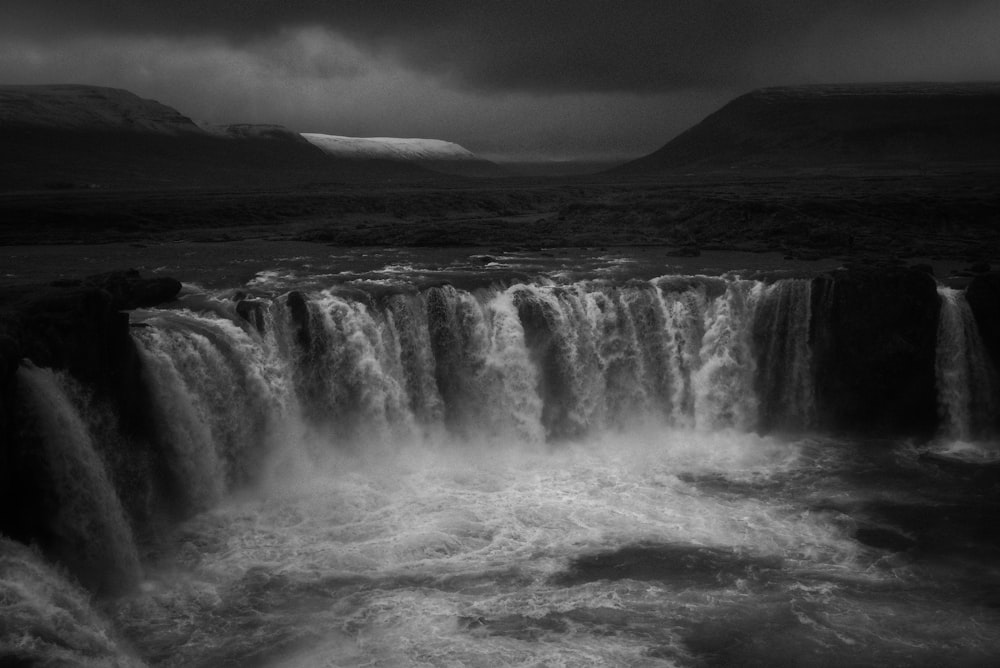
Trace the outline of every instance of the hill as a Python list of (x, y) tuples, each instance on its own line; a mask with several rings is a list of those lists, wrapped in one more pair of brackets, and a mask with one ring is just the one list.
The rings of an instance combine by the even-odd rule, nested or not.
[(838, 166), (895, 167), (923, 167), (934, 164), (1000, 162), (1000, 83), (943, 84), (939, 83), (894, 83), (884, 84), (816, 85), (759, 89), (737, 98), (653, 153), (611, 171), (618, 174), (637, 174), (676, 170), (711, 171), (734, 169), (802, 169)]
[(294, 186), (333, 182), (433, 179), (433, 174), (417, 166), (388, 160), (371, 160), (363, 164), (331, 157), (294, 134), (277, 126), (240, 125), (207, 131), (173, 108), (119, 89), (77, 85), (49, 85), (41, 86), (0, 86), (0, 143), (4, 148), (0, 163), (0, 191), (54, 188), (203, 188), (207, 187), (246, 188)]

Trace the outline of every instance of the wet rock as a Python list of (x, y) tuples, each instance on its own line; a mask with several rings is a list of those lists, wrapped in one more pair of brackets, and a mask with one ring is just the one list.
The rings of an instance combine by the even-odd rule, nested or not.
[(268, 305), (262, 301), (250, 299), (243, 299), (237, 302), (236, 309), (237, 314), (253, 326), (259, 333), (264, 333), (265, 329), (265, 313)]
[(154, 491), (137, 481), (134, 472), (158, 465), (147, 447), (157, 438), (150, 398), (144, 382), (141, 359), (130, 333), (129, 315), (121, 310), (136, 305), (150, 305), (173, 299), (181, 285), (172, 279), (145, 279), (131, 271), (105, 274), (82, 281), (60, 281), (58, 285), (18, 286), (0, 290), (0, 532), (14, 539), (50, 547), (42, 533), (51, 518), (45, 514), (51, 491), (39, 473), (38, 450), (16, 371), (24, 358), (38, 366), (66, 372), (86, 387), (94, 402), (116, 417), (116, 437), (101, 444), (113, 451), (110, 462), (113, 479), (130, 481), (120, 494), (127, 511), (141, 517)]
[(819, 426), (841, 432), (930, 437), (938, 428), (935, 365), (939, 299), (934, 278), (923, 271), (887, 266), (856, 266), (848, 270), (840, 270), (814, 279), (812, 294), (812, 319), (810, 337), (813, 349)]
[(968, 285), (966, 292), (966, 299), (973, 313), (984, 344), (992, 361), (995, 370), (1000, 374), (1000, 270), (975, 276)]
[(286, 296), (286, 303), (296, 330), (296, 339), (303, 350), (310, 350), (312, 338), (309, 324), (310, 318), (307, 300), (301, 292), (293, 291)]
[(107, 291), (114, 297), (117, 307), (121, 309), (130, 309), (155, 306), (174, 300), (181, 289), (181, 283), (175, 279), (167, 277), (144, 278), (134, 269), (108, 272), (87, 277), (83, 282), (85, 285), (97, 287)]

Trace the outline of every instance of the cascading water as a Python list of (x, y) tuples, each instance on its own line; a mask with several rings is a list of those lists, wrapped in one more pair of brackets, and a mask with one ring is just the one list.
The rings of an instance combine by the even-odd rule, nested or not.
[(27, 547), (0, 537), (0, 621), (0, 662), (7, 666), (75, 666), (117, 668), (143, 668), (143, 662), (123, 651), (108, 623), (90, 608), (90, 595), (47, 564), (39, 553)]
[(789, 280), (770, 285), (741, 280), (664, 278), (621, 286), (589, 281), (569, 285), (523, 284), (469, 292), (448, 286), (378, 297), (335, 289), (277, 298), (267, 306), (263, 333), (245, 321), (216, 313), (152, 312), (136, 330), (178, 475), (188, 481), (192, 506), (205, 508), (218, 500), (226, 487), (248, 477), (244, 462), (256, 459), (274, 424), (300, 418), (338, 444), (409, 443), (428, 433), (449, 433), (452, 437), (537, 443), (593, 435), (647, 421), (669, 427), (754, 430), (767, 412), (769, 427), (807, 427), (812, 404), (808, 349), (809, 281)]
[(48, 479), (47, 489), (55, 496), (49, 530), (53, 549), (64, 562), (74, 564), (75, 573), (91, 587), (104, 592), (127, 590), (138, 582), (141, 571), (131, 529), (105, 465), (95, 448), (87, 422), (81, 413), (84, 402), (70, 380), (47, 369), (41, 369), (26, 361), (18, 370), (18, 382), (24, 389), (24, 400), (35, 424), (33, 431), (38, 436), (45, 455), (39, 458), (45, 470), (40, 474)]
[(759, 304), (753, 327), (753, 339), (757, 355), (757, 372), (756, 393), (762, 405), (758, 426), (766, 430), (778, 427), (808, 428), (812, 426), (815, 416), (815, 393), (810, 342), (811, 298), (809, 281), (784, 281), (755, 288), (765, 293), (758, 298)]
[(291, 391), (292, 383), (289, 366), (281, 356), (275, 338), (261, 336), (244, 323), (243, 328), (227, 317), (211, 313), (174, 311), (151, 314), (134, 336), (144, 361), (148, 383), (152, 391), (159, 429), (168, 452), (168, 462), (182, 490), (183, 501), (190, 510), (204, 510), (220, 500), (225, 491), (236, 485), (250, 481), (257, 472), (255, 463), (261, 460), (298, 409)]
[(940, 286), (938, 292), (941, 301), (937, 345), (936, 368), (939, 410), (942, 418), (941, 434), (945, 439), (966, 442), (988, 435), (990, 422), (996, 410), (997, 384), (971, 310), (961, 290)]
[[(340, 284), (233, 302), (229, 291), (186, 295), (182, 307), (136, 311), (131, 317), (164, 473), (187, 520), (150, 542), (143, 586), (105, 606), (116, 628), (151, 666), (569, 665), (704, 666), (745, 665), (987, 665), (1000, 651), (1000, 620), (994, 599), (955, 599), (962, 579), (937, 582), (942, 566), (916, 557), (961, 542), (921, 533), (927, 525), (953, 527), (955, 500), (934, 498), (942, 473), (922, 470), (917, 456), (891, 454), (809, 433), (817, 412), (812, 351), (811, 281), (797, 278), (766, 282), (729, 277), (663, 276), (650, 280), (539, 280), (467, 289), (454, 285)], [(89, 438), (82, 404), (59, 375), (26, 365), (18, 375), (43, 421), (67, 423), (48, 456), (68, 450), (86, 471), (75, 484), (103, 489), (92, 513), (120, 519), (77, 529), (116, 551), (132, 541), (109, 479)], [(938, 359), (968, 360), (976, 344), (957, 296), (944, 290), (942, 326)], [(951, 398), (976, 378), (945, 373), (938, 367), (943, 402), (959, 424), (983, 405)], [(112, 641), (89, 651), (124, 657)], [(872, 477), (882, 467), (895, 476)]]

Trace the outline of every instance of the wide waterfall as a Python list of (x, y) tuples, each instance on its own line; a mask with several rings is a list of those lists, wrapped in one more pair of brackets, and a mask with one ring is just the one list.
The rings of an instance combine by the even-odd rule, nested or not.
[[(408, 280), (413, 267), (402, 267), (389, 280), (332, 280), (325, 274), (270, 284), (258, 276), (235, 287), (188, 285), (177, 303), (129, 312), (139, 416), (110, 415), (111, 403), (68, 375), (23, 362), (17, 374), (25, 414), (23, 456), (48, 491), (37, 515), (48, 519), (35, 551), (0, 539), (0, 614), (0, 657), (91, 665), (165, 666), (576, 665), (688, 666), (769, 665), (989, 665), (1000, 653), (1000, 599), (987, 573), (999, 548), (991, 523), (998, 512), (992, 470), (955, 454), (955, 443), (991, 441), (997, 384), (963, 293), (940, 287), (936, 369), (942, 433), (928, 445), (829, 433), (819, 374), (831, 364), (830, 330), (817, 345), (817, 317), (828, 317), (837, 286), (804, 278), (758, 279), (705, 275), (614, 278), (555, 276), (491, 282)], [(60, 598), (57, 584), (73, 578), (98, 595), (99, 614), (86, 607), (75, 584)], [(119, 417), (132, 431), (115, 437)], [(41, 553), (63, 570), (48, 571)]]
[(519, 284), (468, 291), (446, 286), (389, 295), (334, 288), (307, 294), (296, 292), (252, 303), (252, 319), (238, 317), (235, 304), (216, 298), (211, 310), (150, 311), (138, 314), (133, 336), (140, 346), (175, 471), (193, 508), (211, 507), (227, 489), (253, 479), (255, 465), (273, 448), (286, 446), (291, 430), (320, 432), (330, 448), (396, 447), (430, 438), (541, 444), (587, 437), (644, 424), (708, 431), (729, 428), (741, 430), (808, 427), (813, 409), (809, 340), (809, 280), (785, 280), (770, 284), (732, 279), (666, 277), (618, 286), (593, 281), (570, 284)]

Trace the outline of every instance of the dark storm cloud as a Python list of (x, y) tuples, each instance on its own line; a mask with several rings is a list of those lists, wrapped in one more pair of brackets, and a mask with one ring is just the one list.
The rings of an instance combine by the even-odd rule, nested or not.
[(1000, 3), (996, 0), (661, 0), (498, 0), (350, 1), (322, 0), (0, 0), (0, 83), (80, 83), (124, 88), (170, 105), (199, 120), (214, 122), (277, 122), (301, 131), (360, 136), (419, 136), (445, 139), (497, 158), (634, 157), (654, 150), (737, 94), (758, 86), (853, 81), (1000, 79)]
[[(948, 25), (972, 10), (992, 6), (995, 0), (663, 0), (510, 0), (500, 1), (445, 0), (416, 2), (295, 0), (5, 0), (0, 17), (12, 29), (43, 39), (90, 33), (175, 36), (216, 36), (236, 44), (263, 39), (284, 29), (319, 25), (341, 34), (366, 52), (390, 57), (412, 70), (429, 73), (464, 89), (484, 91), (581, 92), (660, 92), (695, 87), (745, 88), (769, 83), (773, 72), (788, 72), (789, 60), (808, 52), (811, 41), (829, 41), (830, 25), (849, 42), (827, 46), (834, 50), (822, 65), (834, 71), (838, 53), (851, 63), (853, 33), (871, 36), (871, 26), (903, 26), (924, 22)], [(879, 52), (883, 58), (905, 57), (890, 43)], [(903, 41), (898, 48), (921, 48)]]

